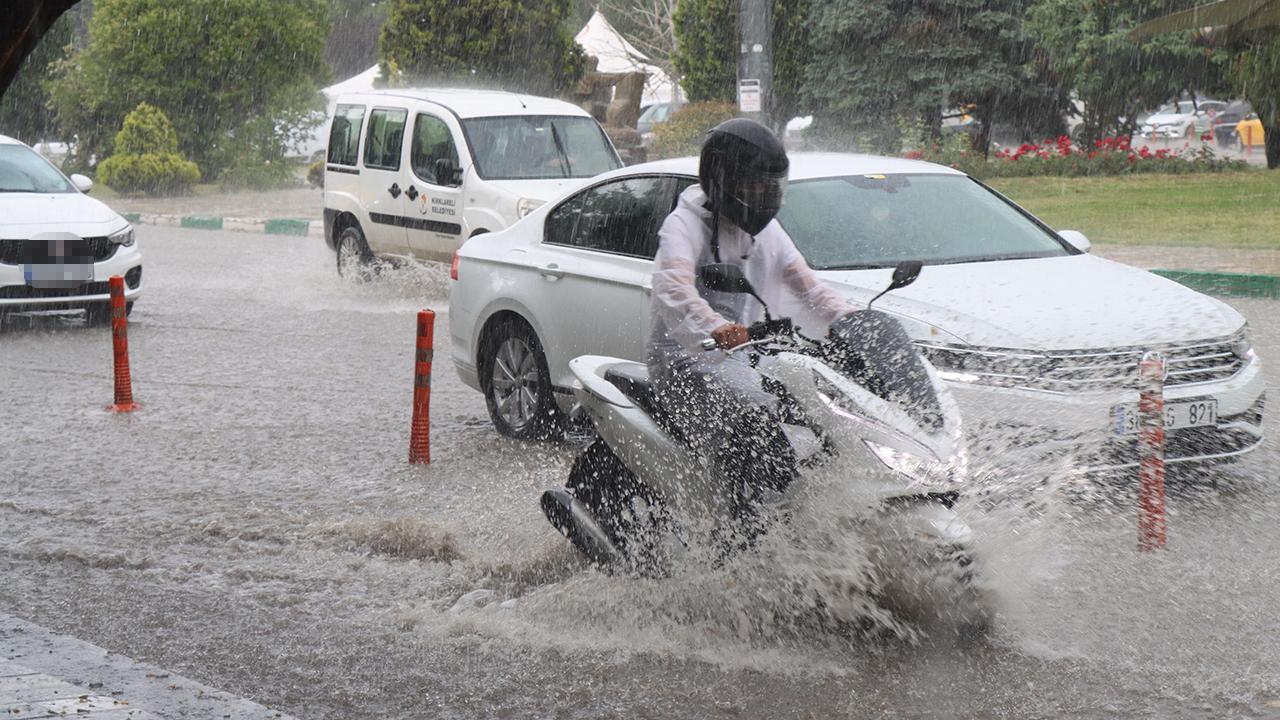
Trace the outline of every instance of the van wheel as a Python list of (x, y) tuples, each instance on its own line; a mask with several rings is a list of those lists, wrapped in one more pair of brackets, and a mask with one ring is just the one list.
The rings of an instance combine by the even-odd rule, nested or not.
[(363, 233), (359, 226), (353, 224), (346, 227), (341, 231), (336, 244), (336, 263), (339, 276), (355, 282), (366, 282), (371, 279), (375, 269), (375, 258), (369, 248)]
[(488, 411), (495, 428), (503, 435), (521, 440), (558, 439), (563, 435), (564, 417), (555, 401), (549, 371), (541, 345), (532, 329), (521, 320), (509, 319), (503, 321), (489, 333), (481, 360), (481, 373)]

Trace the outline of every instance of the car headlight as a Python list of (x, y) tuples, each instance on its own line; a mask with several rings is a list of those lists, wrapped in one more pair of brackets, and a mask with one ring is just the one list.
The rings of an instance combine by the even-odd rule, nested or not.
[(125, 228), (113, 234), (108, 236), (109, 242), (125, 247), (129, 247), (135, 245), (135, 235), (133, 226), (130, 225)]
[(1247, 322), (1235, 337), (1233, 343), (1232, 351), (1237, 357), (1246, 362), (1253, 360), (1256, 356), (1254, 349), (1250, 330)]
[(864, 440), (865, 446), (886, 468), (907, 478), (914, 484), (922, 484), (949, 489), (962, 477), (962, 473), (956, 472), (947, 464), (893, 448), (868, 440)]
[(545, 202), (538, 199), (525, 197), (518, 200), (516, 209), (518, 218), (522, 218)]

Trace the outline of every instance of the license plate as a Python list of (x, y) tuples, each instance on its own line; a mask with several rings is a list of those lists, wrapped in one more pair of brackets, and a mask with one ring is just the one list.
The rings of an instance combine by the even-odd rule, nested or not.
[[(1217, 399), (1164, 403), (1164, 429), (1169, 430), (1215, 425), (1218, 417)], [(1140, 430), (1140, 419), (1139, 408), (1137, 404), (1113, 406), (1111, 414), (1113, 434), (1117, 436), (1136, 433)]]
[(27, 285), (37, 288), (69, 288), (93, 281), (94, 277), (94, 268), (92, 263), (48, 263), (46, 264), (28, 264), (24, 266), (24, 276)]

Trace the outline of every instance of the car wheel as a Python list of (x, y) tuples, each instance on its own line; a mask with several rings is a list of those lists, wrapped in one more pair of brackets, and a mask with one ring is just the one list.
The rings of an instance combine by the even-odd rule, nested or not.
[(520, 320), (506, 320), (489, 334), (482, 360), (482, 375), (485, 385), (486, 402), (491, 419), (498, 432), (506, 436), (523, 440), (560, 438), (563, 433), (564, 417), (555, 401), (549, 371), (541, 345), (531, 328)]
[(336, 263), (339, 276), (357, 282), (367, 282), (374, 272), (376, 259), (369, 248), (363, 233), (358, 225), (348, 225), (340, 232), (336, 245)]

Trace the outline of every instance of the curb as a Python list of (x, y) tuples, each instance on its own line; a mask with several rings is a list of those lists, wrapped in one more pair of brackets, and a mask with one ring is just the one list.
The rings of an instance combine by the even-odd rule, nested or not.
[(294, 218), (277, 218), (267, 219), (190, 215), (177, 215), (128, 212), (121, 214), (126, 220), (135, 225), (141, 224), (195, 229), (218, 230), (276, 235), (323, 238), (323, 221)]
[(1280, 298), (1280, 276), (1202, 271), (1153, 269), (1152, 273), (1179, 283), (1197, 291), (1219, 296), (1276, 299)]

